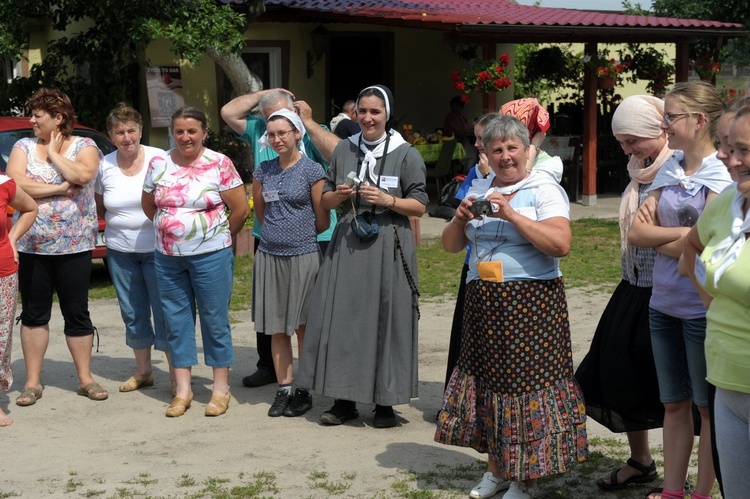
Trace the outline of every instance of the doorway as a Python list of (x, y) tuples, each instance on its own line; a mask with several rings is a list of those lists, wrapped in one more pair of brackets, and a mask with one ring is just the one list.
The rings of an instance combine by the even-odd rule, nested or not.
[(326, 100), (329, 104), (326, 108), (326, 124), (334, 117), (339, 114), (341, 105), (347, 100), (356, 100), (357, 94), (365, 87), (374, 84), (385, 84), (395, 93), (394, 84), (394, 62), (393, 37), (392, 33), (369, 32), (364, 33), (350, 32), (330, 32), (330, 49), (327, 55), (327, 71)]

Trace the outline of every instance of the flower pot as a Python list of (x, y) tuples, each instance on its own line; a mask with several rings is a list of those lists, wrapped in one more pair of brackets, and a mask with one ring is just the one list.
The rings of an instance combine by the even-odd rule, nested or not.
[(616, 79), (612, 77), (598, 77), (597, 80), (597, 84), (598, 88), (603, 89), (611, 89), (615, 87), (616, 85)]

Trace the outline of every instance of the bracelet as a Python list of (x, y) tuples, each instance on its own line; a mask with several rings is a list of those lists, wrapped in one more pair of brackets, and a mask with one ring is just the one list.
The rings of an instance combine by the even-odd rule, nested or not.
[(391, 194), (390, 194), (393, 199), (393, 203), (391, 205), (388, 209), (391, 209), (395, 207), (396, 203), (396, 199), (395, 195)]

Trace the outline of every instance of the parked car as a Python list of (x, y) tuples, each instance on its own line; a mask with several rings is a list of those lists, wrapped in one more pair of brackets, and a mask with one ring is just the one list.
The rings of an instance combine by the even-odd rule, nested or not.
[[(4, 173), (6, 168), (10, 153), (13, 146), (19, 139), (33, 136), (33, 129), (28, 117), (0, 117), (0, 172)], [(79, 125), (74, 126), (73, 135), (91, 138), (96, 144), (104, 155), (114, 151), (115, 147), (107, 136), (93, 129)], [(96, 246), (92, 254), (92, 258), (106, 258), (106, 250), (104, 232), (106, 224), (103, 219), (98, 219), (98, 231), (96, 241)]]

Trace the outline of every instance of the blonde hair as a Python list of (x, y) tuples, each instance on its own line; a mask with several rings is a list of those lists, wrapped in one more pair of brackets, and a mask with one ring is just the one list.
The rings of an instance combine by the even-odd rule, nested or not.
[(715, 87), (707, 82), (699, 81), (691, 81), (676, 83), (673, 88), (665, 97), (665, 101), (668, 99), (674, 99), (683, 104), (688, 111), (702, 113), (708, 123), (707, 136), (710, 140), (716, 136), (718, 121), (725, 109), (725, 105), (719, 93)]

